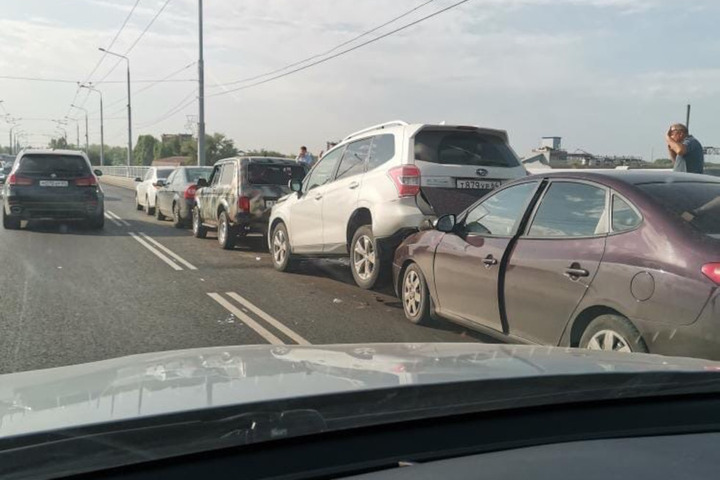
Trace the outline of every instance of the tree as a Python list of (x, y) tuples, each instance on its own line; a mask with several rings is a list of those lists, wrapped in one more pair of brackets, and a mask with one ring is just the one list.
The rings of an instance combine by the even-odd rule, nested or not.
[(61, 137), (57, 138), (52, 138), (49, 145), (51, 149), (67, 149), (68, 145), (67, 141), (64, 137)]
[(295, 156), (283, 154), (279, 152), (262, 148), (262, 149), (258, 150), (254, 150), (244, 151), (244, 155), (250, 156), (267, 157), (294, 158)]
[(673, 163), (671, 159), (667, 158), (659, 158), (654, 160), (654, 165), (661, 167), (668, 167), (673, 165)]
[(182, 155), (181, 150), (182, 145), (178, 136), (172, 136), (169, 140), (160, 142), (155, 144), (155, 148), (154, 157), (156, 159)]
[[(222, 159), (237, 156), (239, 152), (235, 146), (233, 140), (228, 138), (223, 133), (215, 133), (211, 135), (206, 135), (206, 140), (205, 144), (206, 150), (206, 159), (207, 165), (213, 165), (218, 161)], [(180, 149), (180, 155), (190, 157), (191, 164), (197, 163), (197, 141), (193, 139), (182, 143)]]
[(152, 135), (140, 135), (133, 151), (133, 157), (136, 165), (140, 165), (149, 166), (155, 158), (160, 158), (155, 156), (157, 146), (160, 142)]
[[(105, 145), (104, 153), (105, 159), (105, 165), (118, 165), (123, 166), (127, 164), (127, 148), (125, 147), (111, 146)], [(100, 144), (91, 144), (87, 153), (92, 165), (100, 165)]]

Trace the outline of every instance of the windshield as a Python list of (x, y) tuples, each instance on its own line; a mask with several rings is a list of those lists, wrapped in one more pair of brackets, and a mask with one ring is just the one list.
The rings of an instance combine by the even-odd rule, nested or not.
[(671, 183), (641, 184), (640, 188), (649, 194), (669, 210), (703, 233), (710, 235), (720, 235), (720, 183), (682, 182), (675, 182)]
[[(720, 186), (720, 1), (620, 0), (24, 0), (0, 0), (0, 183), (0, 480), (9, 479), (4, 454), (36, 459), (22, 442), (35, 443), (56, 460), (92, 467), (110, 458), (82, 453), (90, 441), (119, 452), (109, 429), (123, 436), (136, 460), (154, 460), (195, 448), (198, 435), (212, 450), (242, 442), (273, 442), (300, 431), (308, 435), (377, 422), (402, 421), (404, 415), (473, 415), (479, 405), (515, 415), (518, 400), (562, 412), (562, 395), (574, 386), (591, 396), (624, 400), (623, 380), (640, 402), (688, 385), (688, 376), (720, 378)], [(518, 427), (500, 439), (508, 446), (526, 430)], [(511, 390), (498, 391), (496, 382), (511, 381)], [(506, 430), (478, 429), (479, 437)], [(462, 406), (465, 393), (478, 402)], [(399, 462), (418, 460), (387, 454)], [(161, 434), (154, 427), (172, 421)]]

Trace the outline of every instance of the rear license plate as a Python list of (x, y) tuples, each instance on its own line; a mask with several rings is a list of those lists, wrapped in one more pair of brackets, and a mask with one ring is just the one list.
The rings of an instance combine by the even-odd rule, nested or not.
[(64, 180), (39, 180), (39, 185), (43, 187), (67, 187), (68, 185), (68, 181)]
[(502, 182), (498, 180), (486, 180), (464, 179), (456, 179), (456, 187), (459, 189), (474, 189), (489, 190), (497, 188), (501, 185)]
[(270, 208), (274, 206), (276, 204), (276, 200), (265, 200), (265, 206), (266, 208)]

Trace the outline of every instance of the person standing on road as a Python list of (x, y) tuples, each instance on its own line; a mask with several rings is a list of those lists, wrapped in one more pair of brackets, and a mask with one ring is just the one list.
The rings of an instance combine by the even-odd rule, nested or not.
[(313, 162), (313, 156), (307, 150), (307, 146), (301, 146), (299, 155), (296, 158), (296, 162), (305, 165), (308, 169), (312, 166)]
[(696, 173), (700, 174), (704, 173), (704, 157), (703, 148), (699, 141), (690, 135), (686, 126), (678, 123), (671, 126), (666, 135), (666, 141), (669, 153), (674, 165), (673, 170), (679, 172)]

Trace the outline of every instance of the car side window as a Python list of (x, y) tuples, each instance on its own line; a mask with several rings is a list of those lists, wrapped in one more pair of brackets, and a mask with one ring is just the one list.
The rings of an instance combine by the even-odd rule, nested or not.
[(234, 163), (227, 163), (223, 165), (221, 172), (219, 184), (226, 186), (231, 185), (233, 181), (235, 168), (236, 167)]
[(604, 188), (583, 183), (565, 182), (555, 182), (550, 185), (538, 208), (529, 231), (527, 235), (538, 237), (583, 237), (599, 235), (607, 233), (606, 192)]
[(612, 200), (612, 231), (619, 232), (629, 230), (634, 228), (641, 223), (641, 218), (635, 210), (623, 199), (617, 195), (613, 195)]
[(365, 168), (365, 160), (367, 157), (372, 141), (371, 137), (348, 144), (339, 166), (336, 179), (346, 178), (364, 172)]
[(502, 236), (510, 236), (514, 234), (530, 199), (537, 187), (537, 182), (529, 182), (506, 188), (494, 194), (475, 207), (468, 213), (464, 223), (464, 229), (466, 233)]
[(313, 168), (305, 180), (303, 191), (309, 191), (316, 187), (324, 185), (329, 182), (332, 178), (338, 163), (343, 153), (344, 148), (339, 148), (323, 156)]
[(176, 178), (177, 171), (173, 171), (168, 177), (166, 181), (166, 185), (169, 185), (173, 183), (175, 176)]
[(148, 170), (144, 178), (144, 181), (152, 180), (154, 175), (154, 168), (153, 170), (152, 168)]
[(373, 169), (383, 164), (393, 158), (395, 154), (395, 139), (393, 134), (384, 134), (382, 135), (378, 135), (373, 138), (372, 144), (368, 155), (367, 166), (368, 171)]
[(220, 178), (222, 165), (215, 165), (209, 179), (208, 183), (210, 186), (214, 186), (218, 184)]

